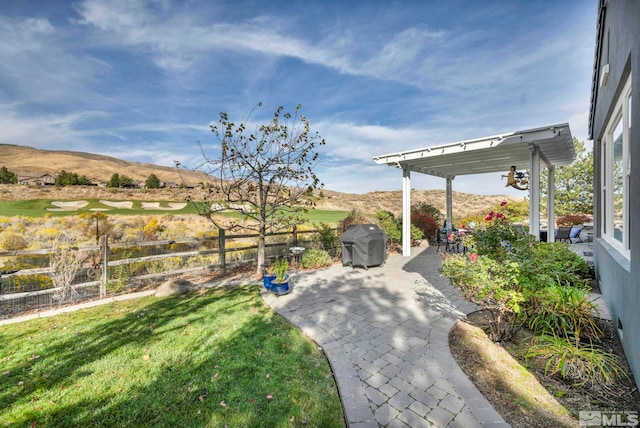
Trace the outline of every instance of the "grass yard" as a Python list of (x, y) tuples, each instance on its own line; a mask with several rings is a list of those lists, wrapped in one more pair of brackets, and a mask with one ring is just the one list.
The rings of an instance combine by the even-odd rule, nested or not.
[(291, 426), (344, 427), (344, 418), (332, 372), (323, 354), (312, 341), (268, 308), (260, 298), (257, 285), (228, 288), (219, 288), (164, 298), (150, 297), (114, 303), (80, 311), (0, 327), (0, 426), (51, 427), (96, 426), (105, 427), (287, 427)]

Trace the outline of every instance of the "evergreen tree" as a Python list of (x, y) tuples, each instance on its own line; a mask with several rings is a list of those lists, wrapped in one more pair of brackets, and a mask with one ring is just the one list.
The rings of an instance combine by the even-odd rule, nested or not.
[[(556, 216), (579, 214), (593, 215), (593, 177), (594, 169), (593, 150), (587, 151), (584, 142), (577, 140), (574, 136), (574, 145), (577, 157), (575, 161), (569, 165), (557, 167), (555, 173), (555, 212)], [(548, 196), (546, 193), (548, 177), (548, 173), (546, 169), (542, 171), (541, 187), (543, 203), (547, 204)]]
[(160, 187), (160, 180), (155, 174), (151, 173), (145, 182), (145, 184), (146, 188), (151, 189), (156, 189)]
[(16, 184), (17, 182), (17, 178), (16, 174), (9, 170), (4, 166), (3, 165), (0, 169), (0, 184)]
[(79, 178), (77, 173), (68, 172), (62, 169), (55, 179), (55, 186), (70, 186), (78, 184)]
[(126, 188), (130, 188), (134, 187), (133, 179), (132, 178), (125, 175), (120, 175), (120, 187)]
[(108, 187), (112, 188), (116, 188), (120, 187), (120, 177), (118, 173), (114, 173), (111, 177), (108, 183)]

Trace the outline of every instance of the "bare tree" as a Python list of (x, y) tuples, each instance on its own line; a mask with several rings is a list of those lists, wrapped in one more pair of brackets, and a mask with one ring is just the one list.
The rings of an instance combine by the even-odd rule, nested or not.
[(208, 191), (204, 201), (200, 201), (200, 212), (208, 218), (219, 228), (234, 228), (238, 223), (221, 224), (213, 215), (217, 213), (232, 210), (240, 213), (245, 221), (243, 227), (259, 233), (257, 273), (265, 260), (265, 237), (267, 233), (289, 227), (300, 221), (300, 213), (312, 204), (311, 197), (314, 189), (324, 187), (313, 170), (319, 158), (318, 147), (326, 143), (316, 132), (312, 133), (307, 118), (300, 114), (301, 105), (297, 106), (293, 113), (285, 113), (282, 106), (277, 109), (269, 123), (255, 126), (254, 132), (247, 131), (248, 122), (256, 108), (261, 107), (259, 102), (243, 123), (237, 125), (231, 121), (225, 112), (220, 113), (217, 125), (210, 126), (218, 141), (214, 148), (215, 156), (209, 156), (201, 143), (201, 149), (205, 160), (199, 168), (216, 179), (208, 185)]
[(51, 271), (50, 275), (55, 287), (57, 290), (53, 297), (61, 304), (71, 302), (77, 298), (77, 293), (73, 285), (73, 281), (84, 262), (87, 257), (86, 251), (81, 251), (74, 247), (75, 240), (67, 235), (59, 234), (54, 243), (54, 251), (51, 255), (50, 263)]

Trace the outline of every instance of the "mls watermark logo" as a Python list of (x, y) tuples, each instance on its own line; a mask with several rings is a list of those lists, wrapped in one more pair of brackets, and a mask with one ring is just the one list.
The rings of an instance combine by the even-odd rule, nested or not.
[(640, 419), (637, 411), (579, 411), (579, 425), (582, 427), (636, 427), (640, 424)]

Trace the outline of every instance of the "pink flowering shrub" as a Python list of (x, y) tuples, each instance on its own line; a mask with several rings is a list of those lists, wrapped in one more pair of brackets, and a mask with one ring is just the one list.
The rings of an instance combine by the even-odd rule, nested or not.
[[(465, 246), (470, 250), (466, 254), (448, 255), (444, 257), (441, 272), (450, 279), (452, 285), (460, 289), (466, 299), (478, 304), (492, 314), (491, 329), (491, 338), (496, 341), (506, 340), (511, 336), (513, 329), (519, 322), (526, 325), (539, 312), (541, 296), (554, 287), (569, 287), (584, 288), (588, 267), (585, 261), (570, 249), (566, 243), (541, 243), (534, 237), (523, 233), (511, 225), (502, 211), (496, 210), (487, 214), (486, 218), (489, 223), (487, 227), (464, 237)], [(505, 208), (506, 202), (500, 206)], [(570, 323), (562, 321), (566, 326)]]
[(508, 209), (506, 200), (500, 204), (501, 210), (491, 211), (486, 215), (485, 219), (488, 224), (485, 228), (479, 230), (471, 236), (465, 238), (465, 244), (476, 251), (478, 255), (485, 255), (490, 254), (495, 258), (501, 260), (506, 258), (508, 253), (515, 247), (531, 241), (531, 237), (523, 234), (511, 224), (504, 212)]

